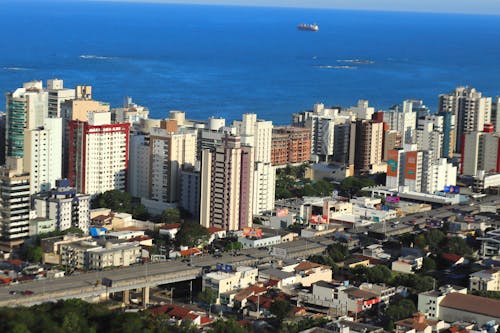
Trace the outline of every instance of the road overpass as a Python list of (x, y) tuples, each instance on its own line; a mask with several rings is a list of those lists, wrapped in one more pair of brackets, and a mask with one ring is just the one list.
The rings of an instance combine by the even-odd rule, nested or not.
[[(148, 303), (150, 287), (184, 281), (194, 280), (202, 275), (203, 269), (208, 267), (215, 268), (217, 263), (224, 263), (236, 266), (252, 266), (271, 262), (274, 258), (268, 251), (259, 249), (244, 249), (237, 255), (225, 253), (219, 258), (207, 256), (192, 257), (190, 263), (174, 260), (165, 262), (138, 264), (131, 266), (78, 274), (55, 279), (45, 279), (30, 281), (12, 285), (0, 287), (0, 306), (29, 306), (46, 302), (75, 298), (88, 299), (100, 297), (105, 298), (112, 293), (123, 292), (124, 301), (128, 301), (128, 291), (136, 289), (143, 289), (143, 298)], [(290, 251), (289, 258), (303, 257), (305, 255), (304, 249), (311, 254), (323, 252), (326, 248), (327, 240), (323, 238), (300, 240), (286, 243)], [(103, 278), (112, 282), (110, 286), (102, 285)], [(22, 295), (27, 290), (34, 293), (28, 295)]]

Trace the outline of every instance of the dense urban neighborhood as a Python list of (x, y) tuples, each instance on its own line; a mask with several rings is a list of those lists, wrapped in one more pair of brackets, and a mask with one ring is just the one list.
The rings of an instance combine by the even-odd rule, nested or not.
[(149, 119), (149, 110), (127, 97), (121, 108), (93, 99), (93, 87), (84, 84), (68, 89), (60, 79), (28, 82), (6, 94), (5, 112), (0, 117), (0, 332), (206, 332), (411, 333), (499, 333), (500, 327), (500, 97), (486, 97), (472, 87), (458, 87), (452, 92), (439, 94), (439, 110), (429, 110), (421, 100), (406, 100), (385, 110), (375, 110), (365, 99), (350, 107), (313, 105), (311, 109), (292, 114), (290, 125), (278, 126), (251, 113), (236, 116), (232, 123), (219, 117), (191, 121), (183, 110), (170, 111), (165, 119)]

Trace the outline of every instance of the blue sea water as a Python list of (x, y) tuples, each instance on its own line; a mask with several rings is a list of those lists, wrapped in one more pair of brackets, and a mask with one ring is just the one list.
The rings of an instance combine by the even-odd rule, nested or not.
[[(57, 2), (45, 1), (23, 2), (4, 0), (0, 2), (0, 92), (11, 91), (27, 80), (57, 78), (65, 79), (65, 85), (88, 84), (94, 86), (94, 97), (120, 107), (124, 96), (132, 96), (136, 102), (151, 108), (151, 117), (164, 117), (170, 109), (184, 110), (191, 119), (205, 119), (209, 116), (221, 116), (231, 119), (239, 118), (242, 112), (256, 112), (260, 118), (272, 120), (279, 124), (289, 123), (291, 113), (312, 107), (312, 103), (323, 102), (328, 105), (353, 106), (358, 99), (367, 99), (378, 108), (387, 108), (407, 98), (421, 98), (430, 108), (435, 108), (438, 94), (448, 92), (458, 85), (472, 85), (490, 97), (500, 93), (500, 16), (457, 15), (303, 9), (122, 3)], [(296, 24), (317, 22), (321, 28), (318, 33), (297, 31)], [(352, 64), (338, 61), (347, 59), (370, 59), (373, 64)], [(349, 65), (355, 68), (334, 68)]]

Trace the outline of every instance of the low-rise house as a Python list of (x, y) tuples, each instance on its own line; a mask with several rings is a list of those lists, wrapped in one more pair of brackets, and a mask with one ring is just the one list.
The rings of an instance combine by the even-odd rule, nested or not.
[(481, 326), (490, 321), (500, 322), (500, 300), (459, 293), (448, 293), (439, 304), (440, 310), (439, 318), (447, 322), (464, 321), (474, 322)]
[(167, 224), (159, 228), (159, 234), (162, 235), (169, 237), (171, 239), (175, 239), (175, 237), (177, 233), (180, 229), (181, 225), (180, 223), (174, 223), (172, 224)]
[(400, 320), (395, 323), (395, 333), (404, 333), (408, 332), (417, 333), (427, 333), (438, 332), (446, 327), (444, 322), (436, 320), (426, 319), (424, 313), (415, 313), (412, 318), (408, 318)]
[(311, 291), (304, 291), (299, 292), (298, 297), (301, 304), (309, 304), (327, 309), (330, 314), (336, 316), (351, 314), (356, 314), (371, 308), (374, 305), (379, 303), (380, 299), (377, 294), (354, 287), (346, 285), (333, 283), (325, 281), (320, 281), (313, 284)]
[(448, 253), (443, 253), (441, 256), (442, 259), (446, 261), (452, 266), (457, 266), (465, 263), (466, 259), (462, 256), (456, 254)]
[(500, 256), (500, 229), (495, 229), (497, 230), (492, 230), (487, 232), (483, 237), (478, 238), (481, 242), (481, 255), (484, 257), (491, 257)]
[(418, 270), (422, 268), (423, 261), (423, 257), (417, 257), (412, 255), (408, 255), (403, 257), (399, 257), (396, 261), (392, 262), (391, 267), (392, 270), (397, 272), (404, 273), (412, 274), (416, 272)]
[(362, 283), (359, 287), (359, 289), (370, 292), (377, 295), (379, 298), (381, 303), (385, 303), (388, 304), (391, 298), (395, 296), (396, 294), (396, 288), (384, 284)]
[(436, 319), (440, 318), (440, 310), (439, 305), (446, 295), (453, 292), (465, 294), (467, 293), (467, 289), (463, 287), (459, 286), (446, 285), (441, 287), (437, 290), (433, 290), (420, 293), (418, 296), (418, 311), (425, 314), (427, 318), (432, 319)]
[(295, 278), (296, 283), (300, 284), (304, 287), (309, 287), (314, 283), (322, 280), (325, 281), (330, 281), (332, 278), (332, 271), (331, 267), (307, 261), (302, 261), (302, 262), (283, 267), (281, 270), (286, 272), (290, 272), (295, 274), (296, 280)]
[(234, 291), (249, 287), (257, 282), (258, 274), (258, 269), (252, 267), (240, 266), (234, 271), (217, 271), (204, 274), (202, 280), (202, 289), (210, 288), (216, 291), (218, 296), (216, 302), (218, 304), (228, 304), (232, 303), (235, 295)]
[(484, 270), (477, 272), (471, 274), (469, 278), (469, 289), (472, 291), (476, 290), (479, 291), (500, 291), (500, 267), (495, 267), (490, 269)]
[(356, 257), (351, 257), (353, 258), (348, 259), (345, 261), (343, 263), (344, 268), (348, 268), (351, 269), (359, 266), (364, 267), (369, 267), (370, 263), (369, 259)]
[(281, 289), (287, 287), (292, 287), (297, 285), (297, 277), (295, 273), (289, 272), (284, 271), (276, 268), (271, 268), (259, 271), (259, 281), (264, 282), (275, 281), (277, 282), (276, 286)]
[(389, 260), (391, 259), (391, 255), (384, 252), (382, 245), (378, 244), (372, 244), (363, 249), (363, 256), (374, 258), (378, 260)]
[(210, 235), (210, 237), (208, 243), (210, 244), (214, 241), (220, 239), (226, 238), (227, 236), (227, 231), (224, 229), (219, 228), (215, 227), (209, 227), (207, 230)]
[(187, 308), (171, 304), (159, 307), (151, 309), (150, 312), (154, 315), (166, 315), (171, 318), (171, 321), (174, 321), (177, 325), (181, 325), (184, 322), (200, 327), (210, 324), (214, 321), (210, 318), (204, 315), (204, 313), (197, 312)]

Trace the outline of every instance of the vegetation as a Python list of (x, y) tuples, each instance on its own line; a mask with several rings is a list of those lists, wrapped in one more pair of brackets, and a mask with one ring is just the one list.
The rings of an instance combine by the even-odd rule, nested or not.
[(132, 198), (129, 193), (116, 190), (111, 190), (103, 193), (98, 196), (93, 202), (92, 208), (108, 208), (116, 212), (120, 212), (132, 214), (135, 219), (143, 220), (147, 220), (150, 216), (145, 207), (145, 206), (139, 203), (134, 203)]
[(194, 221), (187, 221), (182, 223), (180, 228), (176, 235), (175, 239), (177, 244), (186, 246), (190, 247), (196, 247), (200, 245), (208, 242), (210, 235), (207, 229), (198, 223)]
[(169, 224), (176, 223), (180, 222), (181, 218), (181, 214), (179, 209), (175, 208), (167, 208), (162, 212), (161, 217), (161, 222)]
[(500, 300), (500, 291), (479, 291), (475, 290), (471, 292), (473, 293), (471, 294), (478, 296)]
[(364, 187), (374, 186), (375, 182), (371, 179), (352, 176), (353, 177), (348, 177), (341, 181), (339, 190), (341, 195), (348, 197), (359, 196), (363, 194), (361, 190)]
[(243, 249), (243, 244), (240, 242), (236, 241), (234, 242), (230, 242), (226, 244), (225, 249), (225, 250), (229, 252), (232, 251), (236, 253), (242, 249)]
[(180, 333), (197, 332), (192, 327), (188, 326), (183, 327), (167, 326), (165, 321), (167, 318), (163, 316), (152, 316), (149, 312), (133, 313), (112, 312), (103, 304), (92, 304), (79, 300), (68, 300), (55, 303), (46, 303), (28, 308), (22, 307), (0, 309), (0, 332), (29, 333), (47, 332), (56, 333), (64, 333), (68, 332), (77, 333), (108, 332), (130, 333), (143, 332), (151, 333), (155, 332), (174, 333)]
[(217, 293), (214, 289), (210, 288), (205, 288), (204, 290), (199, 293), (198, 292), (197, 298), (199, 301), (208, 305), (213, 304), (216, 302), (217, 298)]
[(292, 333), (296, 333), (301, 332), (308, 329), (318, 327), (324, 327), (329, 321), (328, 319), (324, 318), (317, 318), (307, 317), (297, 322), (293, 322), (287, 323), (283, 325), (282, 330), (283, 332)]
[(274, 300), (276, 301), (272, 302), (269, 310), (277, 319), (280, 323), (291, 314), (292, 308), (291, 303), (285, 300)]
[(403, 299), (398, 302), (391, 304), (386, 308), (385, 315), (392, 321), (397, 321), (406, 318), (413, 316), (411, 315), (416, 312), (416, 306), (411, 300), (407, 299)]
[(252, 331), (238, 324), (235, 320), (231, 319), (230, 319), (226, 321), (220, 319), (216, 321), (212, 329), (208, 332), (213, 333), (251, 333)]

